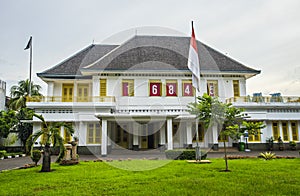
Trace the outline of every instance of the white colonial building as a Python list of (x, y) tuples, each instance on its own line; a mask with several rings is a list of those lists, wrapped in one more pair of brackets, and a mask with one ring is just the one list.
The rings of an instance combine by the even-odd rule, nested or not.
[[(152, 36), (135, 36), (121, 45), (90, 45), (57, 65), (37, 74), (48, 86), (47, 95), (39, 100), (29, 100), (28, 107), (34, 108), (36, 113), (42, 114), (48, 122), (64, 121), (72, 124), (76, 130), (75, 134), (79, 139), (79, 153), (97, 153), (105, 156), (113, 149), (124, 148), (133, 150), (158, 148), (163, 146), (167, 149), (179, 148), (195, 146), (195, 118), (189, 114), (187, 105), (195, 100), (195, 96), (191, 81), (191, 73), (187, 66), (190, 37)], [(251, 136), (249, 143), (264, 144), (267, 137), (280, 135), (287, 142), (291, 140), (299, 141), (299, 114), (300, 107), (299, 100), (293, 99), (285, 100), (290, 103), (265, 101), (259, 102), (246, 95), (246, 80), (261, 72), (250, 68), (198, 41), (201, 85), (200, 94), (207, 93), (213, 96), (217, 96), (220, 100), (233, 102), (235, 106), (245, 108), (251, 120), (260, 121), (265, 121), (268, 126), (263, 130), (263, 134), (257, 137)], [(203, 125), (199, 124), (200, 146), (206, 148), (222, 146), (222, 141), (219, 145), (218, 131), (216, 127), (209, 128), (213, 131), (204, 131)], [(41, 125), (39, 121), (34, 120), (34, 130), (40, 129)], [(66, 140), (70, 139), (62, 126), (61, 131)], [(229, 139), (227, 142), (230, 147), (233, 142)]]

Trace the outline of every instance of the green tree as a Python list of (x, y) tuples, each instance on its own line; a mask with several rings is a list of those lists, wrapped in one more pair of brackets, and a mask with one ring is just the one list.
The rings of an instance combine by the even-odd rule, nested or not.
[(14, 131), (15, 132), (18, 134), (18, 138), (19, 138), (22, 144), (24, 151), (26, 151), (26, 142), (29, 137), (32, 133), (33, 127), (32, 123), (28, 122), (25, 121), (29, 120), (32, 120), (33, 118), (34, 112), (32, 109), (26, 108), (22, 108), (18, 111), (20, 112), (17, 112), (16, 117), (18, 121), (17, 125), (15, 126)]
[[(235, 108), (230, 104), (223, 103), (219, 101), (217, 97), (212, 97), (204, 93), (203, 96), (197, 97), (197, 103), (190, 103), (188, 106), (191, 114), (195, 114), (199, 121), (204, 123), (206, 129), (213, 126), (220, 128), (219, 132), (222, 138), (223, 137), (227, 136), (232, 137), (238, 137), (238, 132), (240, 131), (239, 126), (243, 119), (242, 109)], [(224, 139), (224, 148), (225, 158), (226, 170), (224, 171), (229, 171), (228, 166), (227, 155), (226, 144)], [(232, 129), (226, 129), (226, 127), (232, 127)]]
[[(26, 99), (29, 95), (32, 97), (38, 97), (43, 95), (39, 92), (41, 90), (41, 86), (39, 85), (34, 84), (27, 79), (28, 80), (22, 80), (18, 82), (18, 85), (16, 85), (12, 86), (10, 92), (11, 96), (11, 100), (9, 102), (9, 108), (14, 110), (18, 110), (26, 107)], [(30, 94), (29, 92), (30, 90)]]
[(7, 110), (9, 111), (0, 111), (0, 138), (7, 138), (8, 135), (13, 128), (17, 123), (18, 122), (16, 118), (16, 112), (12, 110)]
[(43, 128), (33, 133), (28, 139), (26, 144), (31, 153), (33, 149), (33, 144), (36, 142), (39, 137), (43, 137), (41, 140), (41, 144), (43, 148), (43, 154), (42, 167), (41, 172), (50, 172), (51, 170), (51, 159), (50, 146), (59, 146), (60, 150), (60, 152), (56, 161), (56, 162), (60, 162), (63, 157), (65, 152), (64, 141), (60, 133), (61, 128), (63, 125), (68, 134), (72, 135), (74, 132), (74, 130), (72, 126), (66, 123), (62, 122), (55, 122), (47, 123), (43, 117), (44, 116), (40, 115), (34, 114), (34, 116), (41, 120)]

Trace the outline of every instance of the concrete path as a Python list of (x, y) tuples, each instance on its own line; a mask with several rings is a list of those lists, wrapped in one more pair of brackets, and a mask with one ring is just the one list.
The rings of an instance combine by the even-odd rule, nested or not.
[[(117, 150), (115, 151), (114, 151), (106, 157), (102, 157), (99, 155), (79, 155), (79, 157), (81, 161), (90, 160), (95, 160), (100, 158), (103, 159), (121, 160), (128, 159), (166, 159), (165, 153), (158, 150), (139, 151), (121, 150)], [(24, 166), (25, 164), (29, 164), (33, 163), (30, 157), (26, 156), (27, 157), (21, 157), (8, 159), (0, 160), (0, 171), (4, 170), (8, 170), (18, 168)], [(237, 151), (231, 151), (227, 153), (229, 154), (227, 155), (233, 155), (254, 156), (258, 156), (262, 151), (241, 152)], [(274, 151), (275, 154), (281, 156), (288, 156), (299, 157), (299, 150), (295, 151)], [(219, 152), (221, 151), (216, 152), (213, 151), (209, 152), (207, 158), (223, 158), (224, 156), (224, 152)], [(56, 156), (51, 156), (52, 163), (56, 160)], [(41, 163), (41, 159), (39, 163), (40, 165)]]

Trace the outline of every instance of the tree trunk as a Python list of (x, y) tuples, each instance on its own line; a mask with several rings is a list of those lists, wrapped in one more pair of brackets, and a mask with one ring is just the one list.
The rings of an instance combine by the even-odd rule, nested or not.
[(224, 146), (225, 160), (226, 167), (225, 171), (229, 171), (228, 166), (227, 152), (225, 140), (223, 142)]
[(48, 144), (47, 143), (44, 149), (43, 158), (43, 160), (41, 172), (50, 172), (51, 170), (50, 166), (51, 162), (50, 151), (50, 145)]

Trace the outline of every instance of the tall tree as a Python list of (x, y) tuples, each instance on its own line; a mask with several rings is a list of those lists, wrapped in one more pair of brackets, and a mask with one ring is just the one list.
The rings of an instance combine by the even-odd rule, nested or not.
[[(203, 96), (197, 97), (197, 103), (191, 103), (188, 105), (191, 114), (195, 114), (199, 121), (204, 123), (206, 130), (210, 127), (215, 126), (221, 130), (218, 130), (221, 136), (233, 136), (237, 137), (239, 129), (239, 125), (243, 119), (242, 110), (234, 107), (230, 104), (223, 103), (219, 101), (217, 97), (212, 97), (204, 93)], [(225, 160), (226, 167), (225, 171), (229, 171), (228, 166), (227, 156), (226, 143), (223, 139), (224, 146)], [(236, 129), (225, 129), (230, 126), (234, 127)]]
[(62, 122), (55, 122), (47, 123), (43, 117), (44, 116), (40, 115), (34, 114), (34, 116), (41, 120), (42, 124), (42, 128), (31, 135), (28, 139), (26, 144), (28, 148), (32, 152), (33, 148), (33, 144), (37, 141), (38, 138), (42, 137), (41, 142), (41, 144), (43, 148), (43, 156), (42, 167), (41, 172), (50, 172), (51, 170), (51, 157), (50, 146), (59, 146), (60, 148), (60, 152), (56, 161), (56, 162), (60, 162), (60, 161), (64, 156), (65, 149), (64, 144), (64, 140), (60, 134), (61, 127), (64, 126), (65, 129), (69, 135), (71, 135), (75, 132), (72, 126), (66, 123)]
[[(26, 99), (29, 95), (32, 97), (38, 97), (43, 95), (39, 92), (41, 90), (41, 86), (39, 85), (34, 84), (27, 79), (26, 80), (22, 80), (18, 82), (18, 85), (16, 85), (12, 86), (10, 91), (11, 97), (9, 104), (9, 108), (13, 109), (14, 110), (18, 110), (26, 107)], [(30, 93), (29, 91), (30, 89)]]

